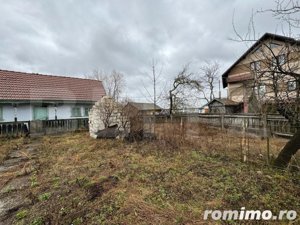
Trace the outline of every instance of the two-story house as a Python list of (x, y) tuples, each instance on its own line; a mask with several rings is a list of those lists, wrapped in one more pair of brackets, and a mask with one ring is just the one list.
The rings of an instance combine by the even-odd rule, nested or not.
[(296, 90), (298, 81), (297, 74), (300, 67), (299, 63), (300, 61), (300, 42), (292, 38), (274, 34), (266, 33), (249, 48), (233, 65), (228, 68), (222, 76), (223, 86), (227, 91), (228, 99), (235, 102), (243, 104), (242, 112), (246, 113), (253, 110), (251, 107), (251, 101), (255, 98), (255, 106), (267, 101), (272, 102), (276, 98), (288, 99), (290, 93)]

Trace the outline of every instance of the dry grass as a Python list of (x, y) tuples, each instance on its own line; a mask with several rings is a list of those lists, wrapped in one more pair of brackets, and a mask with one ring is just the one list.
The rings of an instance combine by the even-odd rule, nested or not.
[[(175, 127), (169, 131), (171, 135), (165, 135), (164, 139), (151, 142), (125, 143), (119, 140), (93, 140), (85, 133), (71, 134), (58, 137), (44, 137), (39, 152), (39, 170), (31, 176), (31, 187), (22, 190), (20, 194), (28, 196), (32, 199), (33, 205), (24, 209), (20, 209), (18, 213), (25, 212), (21, 219), (14, 218), (14, 224), (146, 224), (215, 224), (214, 221), (202, 221), (204, 209), (239, 209), (243, 207), (254, 209), (269, 209), (277, 212), (281, 209), (289, 209), (300, 210), (300, 187), (299, 172), (287, 172), (278, 171), (266, 166), (263, 160), (259, 159), (256, 163), (241, 163), (231, 142), (232, 151), (225, 144), (225, 135), (219, 140), (215, 134), (215, 130), (208, 129), (201, 131), (204, 137), (197, 142), (177, 136)], [(274, 140), (274, 146), (282, 141)]]
[(0, 138), (0, 163), (3, 162), (3, 161), (11, 151), (20, 147), (21, 146), (22, 146), (24, 140), (23, 138), (17, 139), (12, 139)]
[[(181, 125), (180, 123), (160, 123), (155, 125), (155, 131), (159, 138), (167, 141), (175, 147), (189, 144), (198, 148), (203, 152), (215, 154), (219, 154), (240, 160), (242, 152), (242, 144), (243, 136), (242, 132), (231, 130), (226, 130), (222, 131), (218, 128), (214, 128), (200, 123), (186, 123)], [(245, 134), (245, 144), (244, 148), (247, 155), (247, 162), (259, 164), (266, 164), (268, 156), (267, 139), (265, 138), (260, 138), (252, 134)], [(269, 154), (270, 162), (271, 164), (288, 140), (281, 138), (269, 137)], [(294, 165), (300, 169), (300, 152), (293, 158), (292, 166)]]

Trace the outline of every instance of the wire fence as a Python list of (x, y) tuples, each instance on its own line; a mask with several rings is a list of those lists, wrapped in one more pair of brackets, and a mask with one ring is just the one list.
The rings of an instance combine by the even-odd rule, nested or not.
[(232, 129), (240, 131), (244, 129), (248, 133), (252, 133), (262, 137), (271, 136), (291, 137), (296, 131), (297, 127), (291, 125), (288, 120), (281, 116), (276, 114), (260, 115), (262, 114), (201, 114), (196, 113), (192, 114), (185, 114), (177, 115), (170, 117), (164, 116), (160, 116), (152, 117), (154, 116), (145, 117), (144, 120), (145, 123), (159, 122), (174, 121), (188, 122), (193, 123), (198, 122), (223, 129)]

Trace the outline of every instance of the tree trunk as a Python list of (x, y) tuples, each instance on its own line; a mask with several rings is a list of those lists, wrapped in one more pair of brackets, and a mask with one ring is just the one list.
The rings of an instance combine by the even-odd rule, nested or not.
[(300, 148), (300, 129), (298, 129), (296, 133), (293, 136), (290, 141), (287, 142), (287, 143), (281, 151), (276, 159), (274, 163), (274, 166), (280, 168), (286, 168), (288, 165), (292, 157)]

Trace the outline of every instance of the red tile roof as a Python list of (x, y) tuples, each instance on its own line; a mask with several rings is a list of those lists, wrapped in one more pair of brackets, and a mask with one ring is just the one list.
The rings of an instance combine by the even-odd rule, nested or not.
[(86, 79), (68, 77), (47, 75), (19, 72), (0, 70), (0, 100), (47, 100), (78, 101), (97, 101), (105, 95), (105, 91), (101, 81)]

